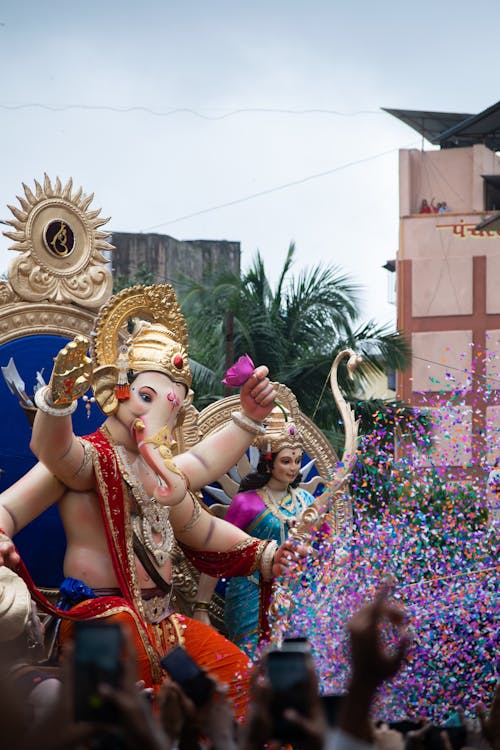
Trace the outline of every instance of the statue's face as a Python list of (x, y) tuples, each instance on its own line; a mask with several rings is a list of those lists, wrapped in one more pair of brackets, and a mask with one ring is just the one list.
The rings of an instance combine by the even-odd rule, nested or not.
[(146, 421), (152, 421), (159, 429), (167, 424), (172, 430), (176, 423), (179, 412), (186, 397), (186, 389), (184, 385), (173, 381), (165, 374), (151, 371), (139, 373), (130, 387), (130, 397), (125, 401), (121, 402), (116, 415), (120, 422), (130, 430), (137, 417), (144, 417)]
[(300, 470), (302, 458), (302, 450), (298, 449), (283, 448), (276, 456), (273, 464), (272, 473), (272, 477), (282, 484), (291, 484), (296, 478)]

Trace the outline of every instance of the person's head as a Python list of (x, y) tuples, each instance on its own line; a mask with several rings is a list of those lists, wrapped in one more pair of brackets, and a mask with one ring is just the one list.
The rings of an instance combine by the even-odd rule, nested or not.
[(426, 199), (422, 199), (421, 207), (423, 208), (427, 206), (428, 204)]
[(265, 485), (272, 479), (283, 485), (297, 486), (300, 481), (300, 470), (303, 452), (302, 441), (295, 423), (291, 421), (289, 413), (282, 405), (274, 407), (264, 424), (265, 434), (255, 440), (260, 453), (257, 469), (242, 480), (240, 484), (240, 491), (246, 491), (252, 489), (257, 489)]

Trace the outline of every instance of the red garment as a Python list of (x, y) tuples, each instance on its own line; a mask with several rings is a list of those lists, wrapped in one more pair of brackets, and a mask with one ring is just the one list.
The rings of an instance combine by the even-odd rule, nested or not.
[[(249, 657), (211, 628), (182, 615), (172, 615), (158, 626), (147, 623), (141, 613), (142, 605), (133, 593), (140, 590), (134, 584), (136, 579), (132, 537), (127, 531), (130, 527), (130, 516), (119, 466), (113, 446), (102, 430), (83, 438), (94, 446), (93, 459), (102, 518), (114, 571), (122, 596), (102, 597), (85, 600), (68, 611), (62, 611), (52, 605), (36, 587), (23, 563), (19, 570), (42, 609), (63, 619), (61, 634), (70, 638), (72, 628), (71, 621), (84, 620), (96, 617), (110, 617), (131, 624), (138, 653), (139, 670), (147, 686), (158, 686), (162, 681), (164, 674), (159, 664), (160, 657), (177, 643), (183, 643), (195, 660), (222, 681), (230, 685), (229, 693), (241, 718), (248, 699), (249, 685)], [(226, 552), (197, 551), (183, 545), (185, 554), (200, 570), (221, 576), (248, 575), (254, 570), (261, 541), (256, 538), (239, 549)], [(266, 585), (267, 602), (270, 595), (270, 584)]]
[[(228, 552), (198, 551), (181, 544), (180, 545), (187, 558), (202, 572), (217, 578), (223, 577), (246, 576), (251, 575), (256, 569), (258, 548), (262, 541), (255, 539), (256, 544), (248, 545), (234, 549)], [(268, 640), (270, 633), (270, 625), (268, 616), (272, 590), (272, 581), (266, 581), (260, 575), (259, 608), (259, 631), (261, 640)]]

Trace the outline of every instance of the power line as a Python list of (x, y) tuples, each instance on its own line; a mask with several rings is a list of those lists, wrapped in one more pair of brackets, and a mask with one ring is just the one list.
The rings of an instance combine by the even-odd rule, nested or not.
[[(108, 111), (121, 114), (128, 114), (136, 112), (141, 112), (160, 117), (167, 117), (177, 114), (188, 113), (206, 120), (222, 120), (239, 114), (262, 113), (293, 115), (323, 114), (349, 118), (369, 114), (386, 114), (379, 110), (355, 110), (351, 112), (345, 112), (323, 108), (296, 109), (253, 107), (237, 108), (223, 114), (214, 116), (205, 115), (197, 109), (176, 107), (166, 111), (159, 111), (143, 106), (121, 107), (114, 107), (110, 105), (89, 105), (85, 104), (49, 105), (38, 102), (26, 102), (28, 103), (10, 104), (0, 103), (0, 109), (9, 110), (18, 110), (30, 108), (38, 108), (53, 112), (58, 112), (79, 109), (93, 111)], [(353, 166), (373, 160), (397, 151), (401, 148), (411, 148), (416, 145), (413, 143), (357, 160), (302, 178), (230, 201), (203, 209), (148, 227), (142, 231), (147, 232), (217, 210), (245, 202), (317, 179), (321, 178)]]
[(416, 144), (412, 143), (404, 146), (393, 148), (383, 152), (356, 160), (346, 163), (342, 165), (277, 186), (244, 196), (240, 198), (183, 215), (174, 219), (166, 220), (142, 230), (144, 232), (149, 232), (164, 226), (172, 224), (192, 218), (214, 211), (224, 208), (229, 207), (280, 191), (318, 179), (357, 165), (362, 164), (398, 151), (401, 149), (410, 148)]
[[(168, 117), (178, 114), (189, 114), (202, 119), (213, 121), (221, 120), (242, 114), (275, 114), (299, 116), (320, 114), (348, 118), (366, 115), (386, 115), (380, 110), (357, 110), (350, 112), (345, 112), (324, 108), (277, 108), (255, 107), (244, 107), (232, 109), (220, 115), (208, 115), (197, 109), (189, 107), (175, 107), (165, 110), (156, 110), (149, 107), (136, 105), (128, 107), (117, 107), (110, 105), (71, 104), (61, 105), (50, 105), (39, 102), (26, 102), (17, 104), (6, 104), (0, 103), (0, 109), (12, 111), (33, 108), (41, 109), (51, 112), (61, 112), (73, 110), (98, 111), (107, 111), (120, 114), (143, 113), (158, 117)], [(206, 107), (210, 110), (225, 109), (224, 107)]]

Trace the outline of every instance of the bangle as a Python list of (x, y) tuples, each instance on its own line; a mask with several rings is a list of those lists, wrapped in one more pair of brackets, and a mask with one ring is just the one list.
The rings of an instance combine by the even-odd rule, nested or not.
[(262, 576), (265, 581), (269, 581), (273, 578), (272, 570), (275, 554), (278, 548), (278, 545), (276, 541), (269, 541), (261, 555), (259, 563), (259, 569)]
[(52, 416), (57, 416), (59, 417), (71, 415), (77, 409), (77, 400), (73, 401), (67, 406), (58, 407), (50, 402), (48, 396), (49, 386), (47, 385), (36, 390), (34, 397), (35, 404), (39, 410)]
[(194, 611), (198, 610), (205, 611), (209, 611), (209, 603), (205, 602), (195, 602), (194, 607)]
[(265, 433), (265, 430), (262, 424), (252, 419), (240, 411), (236, 411), (231, 413), (231, 417), (233, 422), (242, 429), (251, 434), (256, 435), (261, 435)]
[(187, 490), (187, 492), (193, 500), (193, 510), (190, 518), (184, 526), (183, 525), (182, 531), (185, 532), (189, 531), (195, 526), (199, 519), (201, 515), (201, 506), (195, 496), (191, 491)]

